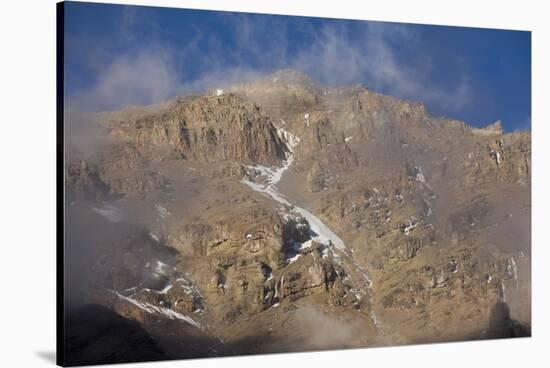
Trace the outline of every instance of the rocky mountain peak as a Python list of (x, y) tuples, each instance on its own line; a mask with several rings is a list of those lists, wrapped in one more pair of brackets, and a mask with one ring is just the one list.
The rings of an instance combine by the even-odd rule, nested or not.
[(486, 126), (487, 127), (481, 128), (472, 128), (472, 132), (475, 134), (488, 136), (491, 135), (501, 135), (503, 134), (503, 130), (502, 125), (500, 120), (498, 120), (494, 123)]
[[(99, 160), (74, 162), (67, 167), (67, 188), (75, 194), (68, 210), (73, 217), (86, 213), (85, 220), (76, 224), (101, 223), (91, 234), (100, 237), (91, 249), (98, 254), (80, 267), (93, 276), (96, 289), (85, 290), (89, 299), (138, 322), (161, 341), (189, 342), (189, 334), (211, 337), (236, 353), (273, 352), (293, 346), (299, 349), (371, 346), (473, 338), (497, 337), (529, 330), (530, 320), (530, 228), (531, 133), (527, 132), (503, 133), (500, 121), (480, 130), (456, 120), (432, 117), (422, 103), (405, 101), (360, 87), (315, 87), (306, 76), (285, 69), (252, 82), (197, 95), (181, 97), (156, 109), (133, 109), (133, 113), (105, 116), (110, 147)], [(346, 337), (325, 341), (311, 340), (325, 324), (343, 329)], [(499, 325), (517, 328), (493, 329), (496, 318)], [(510, 313), (500, 314), (504, 304)]]

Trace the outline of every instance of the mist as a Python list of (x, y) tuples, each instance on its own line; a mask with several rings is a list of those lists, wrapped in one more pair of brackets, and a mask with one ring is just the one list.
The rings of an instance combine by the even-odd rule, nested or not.
[(340, 319), (323, 312), (317, 308), (300, 306), (302, 307), (298, 308), (294, 317), (297, 330), (303, 331), (303, 339), (301, 348), (316, 350), (361, 347), (369, 346), (369, 342), (365, 340), (365, 331), (360, 330), (365, 327), (363, 323), (354, 320), (348, 316), (345, 318)]

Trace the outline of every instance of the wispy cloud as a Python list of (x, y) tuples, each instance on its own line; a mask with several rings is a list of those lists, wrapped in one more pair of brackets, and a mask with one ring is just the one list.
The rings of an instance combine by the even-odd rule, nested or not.
[(170, 55), (158, 50), (154, 52), (148, 50), (133, 56), (124, 55), (116, 58), (99, 74), (95, 83), (89, 88), (77, 93), (71, 101), (75, 101), (79, 106), (87, 111), (87, 107), (102, 109), (109, 109), (127, 105), (140, 104), (145, 104), (166, 99), (172, 96), (178, 89), (177, 74), (174, 63)]
[[(248, 79), (266, 72), (289, 67), (302, 71), (322, 83), (337, 85), (364, 83), (370, 88), (400, 97), (422, 101), (439, 106), (444, 110), (455, 111), (463, 108), (472, 102), (470, 79), (465, 71), (457, 75), (458, 82), (451, 87), (437, 82), (432, 76), (433, 60), (429, 54), (415, 54), (414, 58), (401, 58), (398, 54), (399, 44), (419, 45), (422, 41), (413, 28), (405, 25), (367, 22), (352, 27), (337, 20), (327, 20), (324, 25), (313, 27), (308, 21), (296, 31), (296, 18), (291, 31), (288, 18), (224, 13), (220, 19), (233, 42), (229, 45), (209, 29), (193, 28), (192, 36), (183, 44), (174, 45), (164, 39), (163, 32), (167, 32), (152, 18), (145, 15), (143, 10), (137, 14), (134, 7), (127, 7), (120, 21), (120, 33), (130, 47), (111, 56), (110, 60), (95, 68), (97, 74), (94, 82), (71, 95), (69, 100), (88, 110), (116, 109), (128, 105), (153, 103), (191, 91), (203, 90)], [(289, 46), (297, 31), (309, 42), (291, 53)], [(135, 26), (146, 23), (150, 32), (148, 40), (140, 39), (134, 34)]]
[(395, 44), (412, 43), (419, 43), (418, 37), (411, 28), (404, 25), (373, 23), (366, 23), (360, 35), (355, 37), (358, 41), (351, 41), (345, 29), (331, 26), (325, 27), (322, 32), (309, 47), (301, 52), (293, 62), (293, 66), (316, 76), (322, 81), (332, 84), (347, 84), (363, 81), (372, 89), (384, 91), (395, 96), (423, 101), (440, 105), (445, 110), (457, 110), (466, 106), (471, 100), (471, 91), (467, 74), (463, 73), (460, 77), (460, 82), (452, 88), (438, 84), (431, 78), (432, 62), (430, 55), (420, 55), (414, 60), (404, 60), (397, 57)]

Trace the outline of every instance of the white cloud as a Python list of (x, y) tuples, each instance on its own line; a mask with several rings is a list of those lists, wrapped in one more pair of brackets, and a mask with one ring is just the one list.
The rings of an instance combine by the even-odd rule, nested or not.
[(323, 31), (307, 49), (303, 50), (293, 62), (293, 66), (317, 76), (322, 80), (331, 84), (348, 84), (363, 81), (372, 89), (384, 91), (397, 97), (406, 98), (436, 104), (446, 110), (456, 111), (467, 106), (471, 100), (471, 91), (467, 74), (463, 73), (459, 76), (459, 84), (450, 87), (436, 84), (431, 76), (432, 60), (429, 55), (423, 55), (414, 60), (400, 60), (396, 55), (396, 50), (391, 41), (412, 43), (417, 42), (416, 36), (409, 27), (402, 25), (388, 25), (376, 23), (368, 24), (361, 34), (356, 36), (361, 42), (351, 42), (345, 30), (334, 27), (325, 27)]
[(176, 74), (173, 63), (168, 56), (161, 53), (143, 52), (134, 57), (122, 56), (115, 59), (99, 76), (96, 83), (77, 97), (79, 106), (103, 109), (109, 109), (132, 104), (143, 104), (166, 99), (173, 95), (178, 86)]
[[(195, 29), (194, 36), (184, 45), (173, 46), (161, 43), (157, 34), (147, 43), (142, 40), (132, 39), (132, 28), (138, 21), (138, 15), (130, 11), (125, 13), (121, 23), (123, 35), (140, 51), (118, 55), (97, 69), (97, 77), (95, 83), (71, 97), (71, 102), (88, 111), (115, 109), (128, 105), (154, 103), (191, 91), (198, 91), (222, 86), (251, 78), (266, 71), (289, 67), (302, 71), (323, 83), (343, 85), (363, 82), (371, 89), (383, 91), (396, 97), (412, 99), (434, 105), (445, 111), (457, 111), (466, 107), (472, 100), (468, 75), (463, 72), (454, 78), (459, 81), (453, 86), (446, 86), (436, 82), (431, 74), (433, 61), (429, 54), (418, 53), (411, 59), (400, 59), (395, 46), (405, 44), (418, 46), (418, 50), (425, 50), (411, 27), (399, 24), (367, 23), (353, 28), (356, 34), (350, 35), (350, 28), (343, 27), (337, 23), (330, 23), (320, 29), (309, 28), (306, 22), (300, 31), (313, 41), (292, 55), (288, 53), (289, 38), (294, 36), (287, 28), (287, 23), (280, 18), (269, 18), (234, 14), (226, 16), (225, 23), (236, 37), (235, 45), (229, 46), (205, 30)], [(190, 75), (189, 65), (200, 65), (200, 75)], [(265, 41), (266, 33), (270, 38), (271, 42), (267, 46)], [(151, 23), (153, 19), (147, 18), (147, 24)]]

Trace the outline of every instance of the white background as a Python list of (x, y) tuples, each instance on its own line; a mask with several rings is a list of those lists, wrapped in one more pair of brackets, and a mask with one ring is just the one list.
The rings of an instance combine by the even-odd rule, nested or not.
[[(0, 322), (0, 367), (40, 367), (53, 365), (55, 353), (55, 64), (55, 0), (3, 1), (0, 13), (0, 83), (2, 94), (0, 105)], [(533, 30), (533, 107), (532, 116), (533, 150), (533, 338), (523, 339), (310, 353), (136, 364), (135, 367), (214, 367), (222, 364), (226, 367), (272, 367), (305, 365), (319, 367), (367, 366), (382, 367), (400, 365), (410, 367), (494, 367), (548, 366), (550, 358), (549, 323), (550, 260), (547, 215), (550, 203), (546, 188), (550, 188), (548, 173), (549, 161), (549, 133), (550, 77), (548, 9), (545, 1), (465, 1), (378, 0), (374, 1), (228, 0), (149, 1), (110, 2), (301, 15), (500, 28)]]

